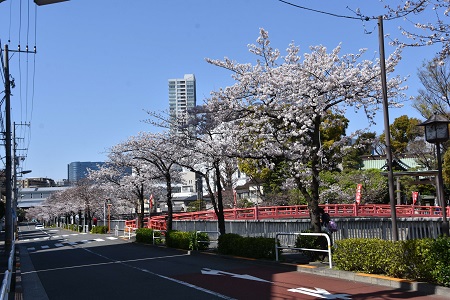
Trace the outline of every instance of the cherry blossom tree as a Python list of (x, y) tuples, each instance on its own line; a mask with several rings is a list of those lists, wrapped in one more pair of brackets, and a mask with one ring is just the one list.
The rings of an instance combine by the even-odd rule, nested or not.
[(87, 179), (84, 179), (77, 182), (75, 186), (69, 189), (69, 191), (72, 195), (70, 203), (72, 208), (76, 208), (78, 210), (79, 218), (79, 222), (81, 222), (82, 214), (84, 215), (85, 223), (84, 225), (88, 225), (88, 229), (91, 230), (92, 226), (92, 219), (96, 216), (98, 216), (103, 209), (103, 205), (104, 201), (105, 193), (101, 186), (93, 184), (93, 182)]
[[(319, 201), (319, 172), (331, 166), (320, 142), (320, 129), (326, 130), (330, 126), (345, 125), (337, 118), (333, 124), (323, 122), (329, 113), (343, 115), (350, 106), (356, 111), (362, 111), (370, 123), (380, 107), (382, 96), (379, 63), (362, 59), (363, 50), (356, 54), (339, 54), (342, 47), (338, 46), (329, 53), (323, 45), (310, 47), (311, 52), (303, 55), (303, 60), (299, 55), (299, 47), (291, 43), (287, 49), (287, 53), (283, 58), (278, 50), (271, 47), (268, 32), (261, 28), (257, 43), (249, 46), (249, 51), (258, 57), (255, 65), (238, 63), (227, 58), (220, 60), (206, 59), (209, 63), (231, 71), (236, 84), (212, 93), (204, 107), (220, 125), (224, 142), (219, 144), (223, 153), (230, 156), (259, 159), (273, 169), (273, 158), (282, 158), (290, 175), (290, 182), (300, 191), (307, 201), (311, 219), (311, 227), (316, 232), (320, 232)], [(397, 97), (402, 95), (402, 78), (392, 77), (386, 83), (391, 106), (398, 106)], [(345, 153), (344, 148), (352, 134), (327, 145), (329, 151), (336, 149), (333, 153), (337, 157)], [(399, 52), (395, 51), (386, 61), (387, 74), (391, 74), (401, 57)]]
[(228, 155), (230, 153), (226, 149), (230, 144), (229, 139), (233, 139), (225, 127), (222, 127), (222, 123), (220, 119), (215, 118), (214, 112), (209, 111), (203, 106), (198, 106), (187, 111), (185, 115), (178, 119), (171, 118), (168, 114), (148, 112), (151, 117), (147, 122), (160, 128), (169, 129), (172, 134), (166, 136), (164, 142), (165, 146), (175, 150), (177, 156), (172, 155), (172, 157), (178, 165), (201, 176), (203, 180), (218, 220), (218, 227), (221, 234), (225, 234), (224, 203), (230, 205), (232, 202), (232, 189), (234, 184), (233, 173), (238, 170), (236, 157)]
[(157, 184), (161, 182), (159, 173), (152, 165), (146, 164), (136, 157), (136, 153), (129, 149), (129, 140), (112, 147), (109, 152), (107, 162), (98, 170), (90, 171), (89, 178), (101, 186), (108, 192), (108, 198), (112, 203), (111, 207), (115, 213), (122, 214), (127, 213), (131, 207), (138, 213), (138, 221), (139, 227), (143, 227), (144, 223), (144, 206), (146, 197), (150, 194)]
[[(390, 41), (392, 45), (403, 47), (418, 47), (436, 45), (441, 45), (441, 50), (439, 51), (440, 61), (450, 55), (450, 26), (447, 19), (450, 12), (450, 1), (446, 0), (381, 0), (380, 2), (384, 3), (385, 13), (382, 13), (382, 18), (387, 21), (395, 21), (400, 20), (404, 22), (399, 22), (399, 29), (403, 38), (394, 38)], [(322, 10), (318, 10), (296, 4), (291, 1), (283, 0), (277, 0), (293, 7), (316, 13), (325, 14), (332, 17), (345, 18), (366, 22), (373, 20), (377, 20), (380, 14), (373, 16), (372, 11), (365, 11), (359, 8), (346, 7), (353, 12), (353, 15), (340, 15), (330, 11)]]
[[(411, 1), (397, 1), (397, 5), (389, 4), (396, 1), (386, 1), (385, 7), (387, 11), (383, 18), (389, 20), (401, 18), (405, 21), (399, 28), (406, 40), (394, 39), (392, 44), (396, 45), (414, 47), (428, 46), (438, 44), (442, 46), (439, 52), (441, 59), (450, 55), (450, 26), (447, 19), (450, 11), (450, 2), (447, 0), (413, 0)], [(422, 20), (426, 20), (424, 23)]]
[(164, 184), (166, 188), (166, 202), (168, 209), (168, 215), (166, 223), (167, 227), (167, 230), (172, 230), (173, 207), (172, 200), (172, 183), (181, 181), (179, 169), (180, 169), (177, 163), (186, 153), (175, 147), (170, 143), (171, 135), (166, 133), (161, 133), (157, 134), (153, 133), (140, 133), (139, 135), (131, 137), (122, 145), (122, 153), (126, 153), (130, 156), (141, 166), (145, 166), (152, 172), (148, 172), (147, 176), (154, 181), (158, 181)]

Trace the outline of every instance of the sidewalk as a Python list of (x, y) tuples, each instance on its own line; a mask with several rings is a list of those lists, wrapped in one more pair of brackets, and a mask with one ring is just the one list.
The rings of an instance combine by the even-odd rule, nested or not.
[(447, 297), (450, 299), (450, 288), (443, 287), (428, 283), (422, 282), (418, 282), (410, 280), (390, 277), (381, 275), (360, 273), (355, 272), (343, 271), (332, 268), (330, 270), (328, 262), (314, 262), (307, 264), (301, 264), (297, 265), (297, 271), (300, 272), (307, 273), (353, 281), (366, 283), (383, 286), (409, 291), (415, 291), (435, 295)]
[[(10, 252), (6, 250), (5, 245), (5, 233), (4, 231), (0, 231), (0, 268), (1, 284), (3, 284), (4, 276), (5, 278), (5, 273), (8, 269), (8, 264)], [(15, 299), (15, 286), (16, 272), (15, 263), (14, 261), (13, 266), (11, 281), (11, 285), (10, 286), (11, 290), (9, 294), (9, 299)], [(16, 252), (17, 254), (17, 249)]]

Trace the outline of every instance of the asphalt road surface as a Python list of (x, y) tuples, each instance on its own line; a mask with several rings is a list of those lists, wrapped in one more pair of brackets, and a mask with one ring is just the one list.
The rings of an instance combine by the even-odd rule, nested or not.
[(297, 272), (295, 266), (272, 263), (266, 263), (208, 254), (137, 244), (112, 235), (80, 234), (63, 230), (46, 228), (42, 230), (22, 226), (18, 244), (21, 254), (21, 278), (24, 300), (57, 299), (67, 300), (74, 299), (221, 299), (408, 299), (449, 299), (442, 297), (423, 294), (380, 286)]

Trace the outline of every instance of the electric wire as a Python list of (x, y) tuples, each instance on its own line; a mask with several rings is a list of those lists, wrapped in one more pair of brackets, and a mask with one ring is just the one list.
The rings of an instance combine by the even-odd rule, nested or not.
[(9, 18), (9, 22), (8, 39), (8, 43), (10, 43), (11, 37), (12, 20), (12, 5), (13, 1), (10, 1), (10, 7)]
[[(297, 8), (318, 13), (327, 15), (340, 18), (345, 18), (349, 19), (369, 21), (370, 20), (377, 20), (379, 16), (365, 16), (360, 13), (354, 12), (356, 16), (341, 15), (333, 13), (326, 11), (314, 9), (296, 4), (288, 1), (282, 0), (276, 0), (278, 1)], [(385, 14), (384, 17), (385, 20), (392, 20), (406, 17), (407, 15), (412, 14), (418, 13), (428, 0), (423, 0), (418, 2), (414, 7), (407, 9), (390, 12), (390, 14)], [(346, 9), (349, 9), (348, 5)]]
[(37, 11), (37, 6), (35, 6), (35, 10), (34, 29), (34, 45), (33, 64), (32, 85), (31, 103), (30, 114), (28, 130), (28, 135), (27, 144), (24, 148), (28, 150), (30, 146), (31, 142), (31, 124), (33, 117), (34, 105), (35, 89), (36, 69), (36, 59), (37, 39), (37, 20), (38, 14), (37, 16), (38, 9)]
[[(5, 124), (3, 116), (3, 110), (1, 110), (1, 106), (2, 107), (5, 100), (6, 95), (5, 91), (2, 91), (3, 97), (1, 98), (0, 105), (0, 131), (2, 135), (1, 141), (5, 140), (5, 135), (4, 133), (6, 132), (5, 128)], [(3, 85), (1, 86), (5, 87), (6, 80), (4, 76), (5, 72), (4, 58), (2, 41), (0, 37), (0, 55), (1, 65), (0, 63), (1, 69), (1, 73), (2, 81)], [(0, 159), (2, 162), (4, 167), (6, 165), (5, 160), (4, 162), (3, 156), (0, 155)]]
[[(31, 137), (30, 122), (32, 117), (33, 111), (35, 93), (36, 63), (37, 17), (37, 6), (35, 6), (33, 21), (33, 11), (30, 5), (31, 0), (27, 0), (27, 5), (21, 0), (19, 2), (10, 0), (9, 12), (8, 44), (15, 43), (13, 40), (17, 40), (17, 51), (10, 51), (9, 61), (16, 59), (14, 66), (18, 76), (16, 91), (19, 101), (12, 101), (21, 106), (16, 110), (12, 106), (12, 112), (17, 111), (17, 115), (12, 117), (17, 120), (13, 127), (15, 139), (13, 142), (17, 150), (17, 157), (21, 159), (27, 157), (27, 152), (31, 142)], [(2, 108), (0, 115), (0, 130), (5, 134), (5, 113), (3, 103), (5, 99), (4, 92), (0, 91), (0, 108)], [(4, 53), (1, 38), (0, 41), (1, 77), (4, 86), (6, 80), (4, 77)], [(31, 32), (34, 20), (34, 50), (29, 49), (32, 36)], [(13, 78), (14, 69), (12, 69), (11, 75), (11, 87), (13, 88), (14, 79)], [(0, 155), (1, 162), (5, 165), (4, 158)], [(28, 55), (33, 52), (33, 61)], [(17, 52), (18, 56), (14, 56)]]
[(287, 1), (282, 0), (278, 0), (278, 1), (294, 7), (322, 14), (333, 16), (333, 17), (344, 18), (359, 20), (361, 20), (361, 17), (357, 17), (351, 16), (341, 15), (325, 11), (319, 10), (314, 9), (303, 6), (298, 5)]

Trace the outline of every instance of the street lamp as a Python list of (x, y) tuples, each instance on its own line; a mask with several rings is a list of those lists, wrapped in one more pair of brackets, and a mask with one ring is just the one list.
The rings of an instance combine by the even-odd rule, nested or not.
[(425, 138), (427, 142), (436, 144), (436, 148), (438, 171), (438, 182), (437, 186), (438, 192), (438, 200), (442, 207), (442, 211), (443, 223), (441, 228), (444, 235), (449, 236), (449, 224), (447, 219), (446, 208), (446, 202), (444, 194), (443, 182), (442, 169), (442, 164), (440, 146), (441, 144), (449, 139), (449, 132), (448, 125), (450, 122), (448, 119), (435, 113), (434, 115), (424, 122), (417, 126), (425, 126)]
[(110, 210), (112, 203), (111, 205), (111, 200), (109, 199), (107, 199), (106, 202), (108, 209), (108, 233), (110, 233)]

